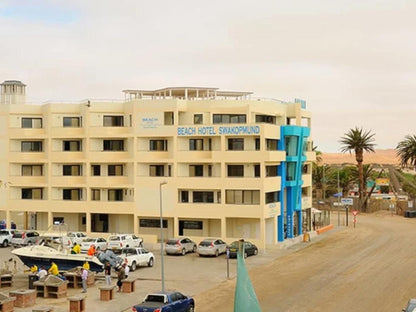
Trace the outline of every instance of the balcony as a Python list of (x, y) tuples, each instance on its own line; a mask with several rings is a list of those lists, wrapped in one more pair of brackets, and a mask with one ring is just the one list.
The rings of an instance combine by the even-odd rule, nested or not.
[(55, 127), (51, 129), (50, 136), (52, 138), (79, 138), (85, 136), (85, 129), (81, 127)]
[(52, 162), (70, 162), (85, 161), (85, 153), (81, 151), (62, 151), (58, 152), (52, 152), (51, 154), (51, 158), (50, 158)]
[(133, 136), (133, 131), (131, 127), (124, 127), (126, 126), (120, 127), (96, 127), (92, 126), (88, 128), (88, 133), (90, 137), (103, 138), (108, 137), (112, 138), (113, 137), (126, 137)]
[(131, 154), (127, 151), (90, 151), (88, 154), (90, 159), (101, 160), (99, 161), (103, 163), (108, 162), (128, 162), (131, 158)]
[(54, 186), (54, 187), (59, 186), (63, 186), (67, 187), (76, 186), (81, 187), (85, 185), (86, 183), (86, 177), (84, 176), (53, 176), (50, 180), (50, 184)]
[(45, 137), (46, 132), (44, 128), (9, 128), (9, 135), (10, 139), (19, 139), (19, 140), (28, 138), (35, 139), (40, 139)]
[(210, 162), (212, 161), (213, 151), (207, 151), (203, 150), (199, 151), (193, 151), (186, 150), (188, 151), (178, 151), (176, 155), (178, 160), (179, 158), (181, 162)]
[(45, 162), (46, 160), (46, 153), (44, 152), (10, 152), (9, 155), (9, 159), (13, 160), (13, 162)]
[(41, 187), (46, 185), (47, 181), (47, 177), (43, 176), (11, 176), (9, 180), (10, 184), (14, 186), (18, 186), (27, 187), (32, 186)]
[(128, 176), (93, 176), (89, 178), (88, 183), (90, 187), (95, 188), (100, 188), (119, 187), (117, 188), (126, 187), (132, 187)]
[(172, 154), (168, 151), (138, 151), (136, 154), (136, 159), (140, 159), (140, 162), (145, 162), (149, 163), (156, 162), (160, 162), (160, 160), (167, 161), (171, 160), (172, 156)]

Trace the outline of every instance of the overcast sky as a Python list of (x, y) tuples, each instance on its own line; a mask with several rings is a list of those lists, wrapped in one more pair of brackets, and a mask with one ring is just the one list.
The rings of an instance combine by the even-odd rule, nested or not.
[(216, 87), (221, 90), (252, 91), (254, 96), (293, 101), (294, 97), (306, 100), (308, 110), (312, 111), (312, 136), (315, 144), (322, 152), (338, 152), (340, 147), (338, 141), (349, 129), (359, 126), (376, 134), (377, 148), (393, 148), (408, 134), (415, 134), (416, 100), (416, 1), (392, 0), (353, 1), (349, 0), (232, 1), (222, 0), (199, 1), (181, 0), (150, 1), (128, 0), (15, 1), (1, 0), (0, 5), (0, 81), (15, 79), (27, 84), (27, 101), (39, 103), (51, 100), (80, 100), (88, 98), (123, 99), (122, 89), (156, 89), (165, 87), (186, 86)]

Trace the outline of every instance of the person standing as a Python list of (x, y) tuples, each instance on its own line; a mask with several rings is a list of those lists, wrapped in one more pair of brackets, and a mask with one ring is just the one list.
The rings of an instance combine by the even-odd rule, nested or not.
[(81, 275), (82, 283), (83, 290), (82, 293), (86, 293), (87, 291), (87, 282), (88, 274), (88, 270), (87, 270), (83, 268), (81, 268), (81, 273), (82, 271)]
[(117, 279), (118, 279), (117, 284), (118, 288), (118, 292), (121, 292), (122, 284), (122, 280), (125, 279), (125, 273), (124, 266), (123, 266), (119, 269)]
[[(130, 269), (128, 265), (127, 266), (127, 262), (125, 262), (123, 265), (125, 272), (125, 278), (128, 278), (129, 273)], [(127, 261), (127, 259), (125, 260)]]
[(107, 285), (110, 286), (111, 284), (111, 266), (109, 262), (106, 262), (105, 269), (105, 280)]

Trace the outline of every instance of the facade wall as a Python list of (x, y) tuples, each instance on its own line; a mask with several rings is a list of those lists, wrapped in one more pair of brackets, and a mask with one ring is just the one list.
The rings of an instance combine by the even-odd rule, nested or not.
[[(153, 220), (158, 220), (162, 201), (163, 215), (168, 221), (165, 236), (187, 235), (193, 237), (247, 238), (263, 246), (267, 243), (276, 243), (278, 239), (278, 218), (286, 211), (288, 188), (294, 186), (283, 181), (286, 177), (281, 171), (288, 161), (297, 163), (298, 170), (314, 160), (309, 137), (309, 128), (301, 126), (303, 118), (310, 124), (310, 114), (297, 103), (282, 103), (274, 101), (238, 100), (137, 99), (124, 102), (53, 103), (39, 106), (32, 105), (2, 104), (0, 114), (0, 161), (0, 179), (10, 183), (0, 191), (0, 210), (5, 212), (7, 222), (11, 223), (11, 213), (37, 213), (36, 226), (42, 229), (50, 225), (54, 218), (62, 216), (74, 230), (84, 230), (88, 232), (130, 232), (154, 238), (159, 235), (160, 229)], [(306, 143), (304, 149), (295, 148), (296, 155), (288, 158), (282, 135), (282, 126), (287, 126), (287, 119), (296, 120), (296, 129), (306, 129), (302, 138)], [(288, 210), (300, 211), (311, 206), (311, 170), (306, 169), (296, 177), (297, 204)], [(213, 122), (219, 115), (225, 120), (232, 116), (245, 116), (245, 122)], [(42, 128), (22, 128), (30, 118), (42, 120)], [(23, 218), (17, 226), (26, 229), (29, 225), (28, 218)], [(257, 121), (258, 115), (270, 117), (270, 121)], [(200, 120), (195, 123), (196, 114)]]

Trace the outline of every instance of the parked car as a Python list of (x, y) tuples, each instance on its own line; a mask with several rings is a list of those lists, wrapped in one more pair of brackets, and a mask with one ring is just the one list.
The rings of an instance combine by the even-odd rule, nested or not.
[(137, 235), (131, 234), (115, 234), (109, 236), (107, 244), (107, 248), (114, 250), (121, 250), (122, 248), (135, 247), (143, 247), (143, 239), (136, 236)]
[[(240, 243), (244, 244), (244, 258), (251, 255), (257, 255), (258, 253), (258, 248), (252, 243), (248, 241), (245, 241)], [(236, 258), (239, 251), (239, 241), (233, 241), (229, 246), (229, 257), (232, 258)]]
[(136, 305), (132, 307), (132, 312), (144, 312), (165, 311), (180, 312), (185, 311), (190, 312), (194, 312), (195, 303), (193, 298), (186, 296), (179, 292), (163, 292), (158, 293), (147, 294), (142, 303)]
[(408, 303), (407, 307), (402, 309), (403, 312), (412, 312), (416, 310), (416, 299), (410, 299)]
[(12, 239), (15, 232), (15, 230), (3, 229), (1, 230), (0, 231), (0, 245), (4, 247), (6, 247), (10, 244)]
[(91, 238), (84, 238), (80, 245), (81, 249), (81, 253), (85, 253), (88, 252), (88, 251), (91, 246), (91, 245), (95, 245), (95, 247), (96, 251), (103, 250), (107, 248), (107, 243), (106, 239), (99, 237), (100, 238), (95, 238), (89, 237)]
[(145, 266), (152, 267), (154, 263), (154, 254), (144, 248), (140, 247), (136, 248), (124, 248), (121, 250), (121, 254), (120, 256), (124, 261), (127, 260), (127, 264), (130, 268), (131, 271), (135, 271), (138, 265), (139, 266)]
[(39, 236), (39, 233), (35, 231), (16, 231), (13, 236), (11, 243), (14, 247), (19, 246), (23, 246), (36, 244), (38, 240)]
[(227, 245), (223, 240), (219, 239), (211, 238), (207, 238), (209, 239), (205, 239), (199, 243), (197, 248), (197, 252), (199, 256), (203, 256), (207, 255), (216, 256), (216, 257), (223, 253), (226, 253)]
[(197, 247), (196, 243), (188, 238), (184, 237), (186, 238), (174, 238), (168, 239), (168, 240), (165, 245), (166, 254), (180, 254), (184, 255), (189, 252), (196, 252), (197, 248)]
[(80, 245), (82, 241), (86, 238), (87, 238), (86, 234), (82, 232), (68, 232), (67, 235), (71, 240), (72, 244), (72, 246), (75, 242)]

